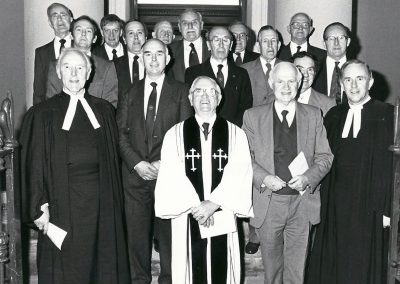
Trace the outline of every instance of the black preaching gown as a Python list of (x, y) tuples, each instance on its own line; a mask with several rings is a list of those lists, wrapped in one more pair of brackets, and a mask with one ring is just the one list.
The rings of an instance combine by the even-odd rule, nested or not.
[(314, 245), (311, 253), (309, 270), (306, 283), (347, 284), (367, 284), (386, 283), (387, 245), (387, 230), (383, 228), (382, 214), (390, 217), (390, 198), (392, 165), (391, 152), (387, 149), (393, 142), (393, 108), (386, 104), (371, 99), (362, 110), (361, 128), (356, 139), (351, 128), (347, 138), (341, 138), (344, 125), (349, 107), (345, 105), (335, 107), (326, 115), (325, 122), (329, 141), (334, 157), (331, 172), (324, 180), (321, 190), (321, 222), (317, 228)]
[(61, 129), (69, 102), (69, 96), (62, 93), (46, 101), (31, 108), (26, 115), (21, 133), (21, 150), (23, 218), (25, 222), (30, 223), (41, 215), (40, 206), (45, 203), (49, 203), (50, 221), (66, 231), (67, 235), (62, 245), (61, 251), (43, 234), (39, 233), (37, 258), (39, 283), (85, 284), (94, 283), (130, 283), (123, 224), (122, 193), (119, 170), (119, 163), (116, 146), (117, 138), (113, 107), (106, 101), (84, 94), (100, 125), (98, 129), (93, 128), (80, 102), (79, 101), (70, 130), (66, 131)]

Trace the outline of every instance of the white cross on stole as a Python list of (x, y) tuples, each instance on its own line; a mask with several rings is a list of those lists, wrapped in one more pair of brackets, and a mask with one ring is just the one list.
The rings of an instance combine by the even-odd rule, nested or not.
[(198, 159), (202, 156), (201, 155), (197, 153), (198, 154), (195, 154), (196, 150), (192, 148), (193, 149), (190, 149), (191, 154), (188, 153), (185, 155), (186, 159), (190, 159), (191, 157), (192, 161), (191, 159), (192, 168), (190, 170), (194, 171), (192, 172), (196, 171), (197, 168), (194, 167), (194, 160), (195, 158)]
[(215, 159), (219, 158), (219, 166), (217, 170), (220, 172), (224, 170), (223, 169), (221, 166), (222, 158), (226, 159), (225, 160), (229, 157), (225, 154), (222, 155), (223, 151), (224, 152), (221, 148), (217, 150), (218, 154), (215, 154), (215, 153), (211, 156)]

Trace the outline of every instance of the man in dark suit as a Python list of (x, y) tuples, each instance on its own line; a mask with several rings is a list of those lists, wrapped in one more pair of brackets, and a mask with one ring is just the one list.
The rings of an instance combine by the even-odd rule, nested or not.
[(251, 82), (253, 98), (253, 107), (271, 102), (274, 100), (273, 92), (268, 83), (270, 71), (280, 60), (276, 58), (280, 45), (280, 43), (277, 31), (271, 25), (267, 25), (260, 28), (257, 38), (260, 47), (261, 55), (258, 59), (242, 65), (243, 68), (246, 69), (249, 75)]
[(65, 6), (59, 3), (52, 3), (47, 9), (47, 14), (50, 27), (54, 30), (55, 38), (50, 42), (40, 47), (35, 50), (34, 76), (33, 97), (33, 103), (34, 105), (45, 100), (48, 69), (51, 61), (55, 61), (59, 57), (60, 51), (63, 47), (71, 47), (71, 43), (72, 39), (70, 33), (70, 25), (73, 19), (71, 11)]
[(248, 27), (241, 22), (235, 22), (229, 26), (229, 30), (232, 34), (234, 38), (234, 42), (233, 46), (234, 48), (234, 52), (230, 52), (229, 59), (232, 59), (236, 64), (236, 65), (240, 66), (245, 63), (255, 60), (261, 55), (248, 49), (247, 50), (248, 36)]
[(120, 40), (122, 36), (123, 32), (124, 25), (124, 21), (120, 19), (117, 15), (113, 14), (109, 14), (101, 18), (100, 25), (104, 39), (104, 43), (93, 50), (93, 54), (94, 54), (106, 60), (114, 61), (118, 58), (122, 56), (126, 53), (126, 48), (124, 44)]
[(171, 54), (173, 61), (170, 70), (170, 74), (177, 80), (183, 82), (185, 81), (185, 71), (188, 67), (202, 63), (211, 56), (207, 48), (206, 41), (201, 37), (201, 33), (203, 26), (202, 15), (198, 12), (192, 9), (188, 9), (183, 11), (178, 20), (178, 28), (182, 35), (183, 39), (172, 43), (170, 46)]
[(327, 96), (316, 91), (311, 87), (314, 81), (316, 75), (318, 71), (317, 64), (317, 60), (315, 56), (307, 52), (302, 51), (293, 55), (293, 63), (299, 70), (303, 75), (300, 93), (297, 101), (304, 104), (308, 104), (317, 107), (321, 109), (323, 116), (333, 107), (336, 105), (335, 99)]
[[(167, 130), (177, 123), (189, 117), (192, 112), (188, 98), (188, 87), (182, 83), (167, 77), (164, 73), (165, 67), (170, 59), (166, 45), (157, 39), (151, 39), (144, 44), (142, 49), (146, 75), (144, 79), (139, 81), (137, 87), (130, 89), (126, 96), (122, 96), (117, 111), (117, 122), (120, 136), (119, 140), (121, 156), (123, 162), (122, 167), (123, 181), (125, 196), (125, 208), (128, 236), (128, 244), (132, 283), (150, 283), (152, 278), (151, 273), (151, 253), (154, 201), (154, 190), (160, 164), (160, 152), (163, 139)], [(162, 283), (171, 283), (171, 230), (169, 221), (156, 218), (159, 232), (159, 245), (161, 272), (158, 281)]]
[[(258, 229), (261, 242), (261, 251), (265, 272), (264, 283), (303, 283), (310, 224), (319, 224), (320, 212), (320, 200), (319, 183), (330, 169), (333, 158), (328, 142), (320, 110), (312, 106), (297, 103), (295, 99), (301, 80), (301, 72), (290, 62), (280, 62), (272, 69), (269, 81), (275, 95), (275, 102), (253, 108), (245, 112), (243, 122), (243, 128), (247, 135), (252, 156), (253, 172), (253, 195), (254, 217), (250, 221), (252, 225)], [(289, 166), (295, 158), (302, 161), (292, 168)]]
[[(72, 36), (74, 40), (74, 47), (75, 47), (83, 51), (91, 57), (93, 69), (90, 77), (85, 87), (91, 95), (105, 99), (111, 103), (116, 107), (118, 99), (118, 82), (114, 64), (95, 55), (91, 54), (91, 49), (92, 45), (97, 39), (97, 32), (96, 24), (93, 19), (85, 15), (83, 15), (73, 21), (71, 25)], [(49, 66), (47, 83), (46, 98), (49, 98), (61, 92), (62, 90), (62, 81), (57, 77), (56, 70), (56, 62), (51, 62)]]
[(338, 104), (347, 101), (345, 94), (344, 96), (340, 85), (339, 74), (340, 69), (344, 63), (348, 60), (346, 53), (351, 41), (349, 29), (341, 23), (335, 22), (328, 25), (325, 29), (323, 35), (324, 41), (324, 45), (327, 51), (327, 55), (321, 62), (320, 70), (314, 83), (313, 88), (319, 92), (334, 98)]
[(287, 26), (287, 30), (291, 37), (291, 42), (287, 45), (282, 47), (279, 53), (278, 58), (284, 61), (289, 61), (292, 56), (296, 53), (302, 51), (306, 51), (314, 55), (318, 60), (322, 60), (326, 55), (326, 51), (317, 47), (310, 45), (308, 41), (309, 37), (312, 33), (314, 29), (312, 19), (306, 13), (300, 12), (292, 16), (289, 26)]
[(191, 85), (195, 78), (202, 75), (215, 79), (221, 87), (222, 95), (222, 100), (217, 110), (219, 115), (237, 125), (241, 127), (244, 111), (252, 106), (253, 99), (252, 95), (250, 79), (248, 73), (243, 68), (236, 66), (234, 62), (227, 60), (228, 54), (232, 46), (232, 37), (227, 28), (218, 26), (212, 28), (208, 35), (207, 43), (208, 47), (211, 51), (211, 57), (201, 64), (190, 67), (186, 70), (185, 78), (185, 82)]
[(136, 20), (131, 19), (126, 23), (124, 31), (124, 40), (126, 44), (127, 49), (127, 53), (123, 56), (114, 61), (118, 79), (118, 97), (124, 96), (128, 91), (130, 87), (136, 84), (143, 79), (145, 74), (143, 61), (141, 49), (147, 38), (147, 31), (146, 26), (142, 23)]

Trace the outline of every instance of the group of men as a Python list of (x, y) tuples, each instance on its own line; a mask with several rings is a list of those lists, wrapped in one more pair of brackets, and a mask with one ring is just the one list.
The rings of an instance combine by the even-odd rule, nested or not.
[[(145, 24), (134, 19), (123, 22), (117, 15), (107, 15), (100, 22), (104, 43), (92, 49), (100, 34), (95, 21), (85, 14), (73, 20), (71, 11), (63, 4), (54, 3), (48, 7), (47, 15), (55, 36), (54, 40), (36, 50), (33, 101), (37, 104), (61, 92), (64, 80), (57, 74), (55, 61), (63, 50), (72, 46), (90, 56), (92, 69), (86, 85), (88, 93), (106, 100), (117, 108), (116, 119), (118, 128), (124, 195), (125, 222), (131, 278), (132, 283), (150, 283), (153, 237), (160, 255), (160, 283), (238, 283), (240, 279), (240, 252), (235, 217), (250, 217), (250, 233), (245, 252), (253, 255), (260, 247), (265, 271), (265, 283), (303, 283), (306, 277), (309, 283), (383, 283), (385, 269), (384, 232), (390, 213), (390, 156), (386, 149), (391, 142), (392, 122), (391, 107), (370, 97), (369, 92), (374, 80), (367, 64), (357, 60), (348, 60), (346, 52), (351, 40), (349, 29), (337, 21), (327, 26), (323, 34), (325, 51), (309, 44), (308, 40), (314, 28), (311, 17), (304, 13), (297, 13), (290, 20), (287, 30), (291, 36), (290, 44), (281, 47), (277, 29), (269, 25), (261, 27), (257, 35), (260, 54), (247, 49), (249, 29), (241, 22), (232, 23), (229, 27), (215, 26), (202, 38), (203, 21), (200, 13), (191, 9), (183, 11), (177, 21), (182, 38), (176, 41), (173, 26), (167, 20), (156, 23), (150, 40)], [(305, 264), (309, 256), (308, 274)]]

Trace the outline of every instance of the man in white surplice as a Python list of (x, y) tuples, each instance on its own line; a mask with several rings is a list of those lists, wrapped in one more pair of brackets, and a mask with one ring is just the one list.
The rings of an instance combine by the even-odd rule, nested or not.
[(165, 136), (161, 152), (161, 164), (155, 190), (155, 213), (159, 218), (172, 218), (172, 283), (179, 283), (229, 283), (240, 283), (240, 254), (238, 238), (236, 227), (236, 217), (249, 217), (253, 215), (251, 196), (252, 171), (250, 154), (246, 135), (240, 128), (216, 115), (216, 109), (221, 100), (221, 93), (220, 88), (214, 80), (204, 75), (195, 79), (190, 90), (189, 99), (195, 111), (195, 116), (177, 124), (169, 130)]

